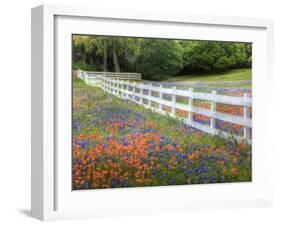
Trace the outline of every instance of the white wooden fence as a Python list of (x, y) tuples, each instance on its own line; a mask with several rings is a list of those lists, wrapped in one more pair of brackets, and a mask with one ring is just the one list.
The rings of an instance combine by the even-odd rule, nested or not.
[(105, 76), (107, 78), (111, 78), (125, 80), (141, 80), (141, 73), (129, 73), (125, 72), (120, 73), (114, 72), (104, 72), (88, 71), (84, 71), (78, 70), (78, 75), (82, 76), (82, 77), (87, 75), (90, 76)]
[[(211, 93), (193, 92), (192, 87), (188, 90), (180, 90), (175, 87), (171, 88), (164, 88), (163, 85), (158, 86), (154, 86), (151, 84), (140, 84), (133, 82), (109, 78), (102, 75), (94, 75), (80, 70), (78, 73), (78, 77), (82, 79), (87, 83), (100, 87), (105, 91), (123, 99), (128, 99), (162, 114), (168, 114), (173, 117), (176, 117), (176, 110), (188, 111), (188, 118), (181, 118), (190, 126), (213, 135), (220, 135), (226, 137), (234, 137), (239, 140), (243, 140), (249, 143), (251, 143), (250, 133), (252, 125), (252, 121), (250, 117), (250, 110), (253, 99), (246, 94), (242, 97), (236, 97), (217, 94), (215, 90)], [(235, 134), (230, 134), (220, 129), (216, 128), (216, 120), (219, 120), (243, 126), (243, 136), (239, 136)], [(244, 111), (243, 117), (216, 111), (216, 104), (218, 103), (243, 107)], [(193, 113), (209, 117), (210, 119), (210, 125), (207, 125), (194, 121), (193, 117)], [(194, 99), (203, 100), (207, 101), (211, 103), (211, 109), (194, 106)], [(188, 104), (179, 103), (175, 100), (177, 96), (186, 97), (190, 100)], [(169, 113), (163, 109), (163, 106), (167, 106), (171, 108), (171, 112)], [(172, 97), (171, 100), (163, 99), (163, 95), (168, 95)], [(152, 103), (158, 103), (159, 108), (155, 108)], [(158, 97), (153, 96), (152, 92), (159, 93)], [(145, 99), (147, 103), (143, 103)]]

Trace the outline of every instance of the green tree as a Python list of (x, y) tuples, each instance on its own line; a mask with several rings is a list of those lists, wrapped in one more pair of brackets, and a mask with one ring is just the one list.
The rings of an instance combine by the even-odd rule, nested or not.
[(196, 72), (217, 72), (224, 71), (235, 68), (241, 68), (250, 66), (249, 61), (249, 54), (247, 54), (247, 50), (249, 53), (252, 45), (245, 43), (216, 42), (212, 41), (195, 41), (185, 42), (184, 40), (181, 44), (184, 50), (183, 56), (184, 62), (183, 73)]
[(215, 41), (172, 40), (125, 37), (96, 36), (77, 35), (73, 35), (73, 59), (74, 67), (87, 70), (126, 72), (141, 72), (143, 79), (160, 80), (170, 76), (181, 74), (185, 75), (190, 73), (209, 72), (216, 72), (225, 71), (230, 69), (251, 67), (252, 63), (252, 45), (248, 43), (227, 42)]
[(142, 73), (142, 78), (150, 80), (160, 80), (165, 78), (169, 76), (176, 75), (182, 67), (182, 50), (179, 45), (178, 41), (168, 40), (144, 39), (141, 44), (139, 54), (136, 60), (136, 71)]

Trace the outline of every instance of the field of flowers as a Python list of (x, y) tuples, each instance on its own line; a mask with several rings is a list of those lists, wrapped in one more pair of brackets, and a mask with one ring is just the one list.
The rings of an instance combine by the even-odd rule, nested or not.
[[(230, 139), (226, 140), (216, 136), (211, 136), (185, 125), (179, 120), (166, 116), (160, 115), (137, 105), (129, 101), (124, 101), (104, 92), (99, 88), (89, 86), (78, 80), (73, 81), (73, 119), (72, 128), (73, 132), (72, 159), (72, 186), (74, 190), (81, 189), (150, 186), (196, 184), (251, 181), (251, 145), (240, 143)], [(194, 120), (205, 121), (199, 117)]]

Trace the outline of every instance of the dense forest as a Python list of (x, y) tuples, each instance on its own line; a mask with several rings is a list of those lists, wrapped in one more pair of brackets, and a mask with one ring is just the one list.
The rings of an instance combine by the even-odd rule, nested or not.
[(186, 75), (192, 73), (196, 73), (223, 72), (231, 69), (244, 68), (251, 68), (252, 60), (252, 45), (248, 43), (209, 41), (179, 40), (121, 37), (73, 35), (73, 65), (75, 69), (79, 68), (84, 70), (101, 71), (126, 72), (137, 72), (141, 73), (143, 79), (152, 80), (160, 80), (165, 79), (171, 76)]

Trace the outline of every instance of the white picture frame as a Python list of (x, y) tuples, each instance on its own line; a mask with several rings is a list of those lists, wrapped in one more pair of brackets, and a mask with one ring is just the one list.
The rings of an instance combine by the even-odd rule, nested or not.
[[(269, 147), (266, 124), (268, 107), (262, 102), (269, 94), (256, 91), (271, 89), (273, 73), (273, 24), (271, 20), (248, 18), (173, 14), (160, 13), (105, 10), (68, 6), (44, 5), (32, 9), (32, 187), (32, 216), (42, 220), (49, 220), (149, 213), (192, 210), (199, 209), (259, 206), (271, 205), (273, 200), (273, 192), (272, 177), (269, 172), (272, 168), (273, 158), (272, 160), (273, 151)], [(69, 65), (71, 54), (63, 60), (59, 57), (63, 54), (68, 53), (71, 48), (69, 44), (69, 35), (74, 33), (87, 34), (127, 35), (132, 36), (185, 38), (253, 42), (254, 47), (253, 80), (254, 93), (253, 138), (253, 182), (244, 184), (231, 184), (191, 185), (145, 188), (109, 189), (101, 191), (71, 192), (69, 176), (70, 172), (69, 166), (68, 140), (60, 142), (61, 136), (67, 129), (69, 117), (60, 117), (60, 111), (69, 116), (70, 90), (68, 85), (71, 77), (71, 69)], [(83, 209), (80, 204), (88, 200), (94, 199), (95, 205), (86, 205)], [(179, 32), (178, 26), (185, 30), (189, 26), (193, 34)], [(57, 73), (70, 76), (56, 77)], [(108, 206), (110, 200), (117, 205)], [(155, 27), (159, 27), (158, 34), (155, 33)], [(133, 29), (139, 25), (139, 29)], [(60, 100), (66, 100), (65, 104)]]

